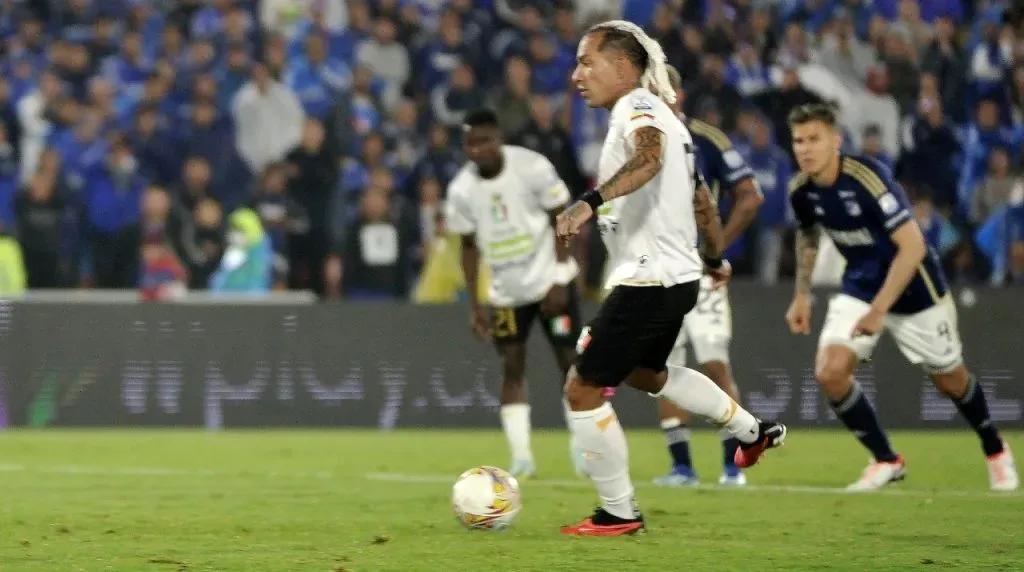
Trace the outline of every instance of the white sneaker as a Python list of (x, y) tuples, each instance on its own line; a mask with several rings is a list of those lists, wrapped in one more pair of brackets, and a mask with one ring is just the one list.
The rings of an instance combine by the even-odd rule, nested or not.
[(859, 492), (872, 491), (880, 489), (889, 483), (902, 480), (905, 476), (905, 464), (902, 457), (897, 457), (896, 461), (880, 462), (872, 459), (868, 466), (857, 481), (846, 487), (846, 490), (852, 492)]
[(989, 475), (990, 489), (993, 491), (1014, 491), (1018, 489), (1020, 485), (1020, 480), (1016, 469), (1014, 457), (1008, 445), (1004, 442), (1004, 450), (1000, 453), (987, 457), (986, 462)]
[(747, 485), (747, 480), (745, 474), (741, 471), (736, 471), (734, 472), (727, 472), (722, 474), (718, 481), (718, 485), (726, 487), (742, 487)]
[(513, 460), (509, 472), (513, 476), (518, 480), (525, 480), (536, 476), (536, 467), (533, 460), (523, 459), (518, 460)]

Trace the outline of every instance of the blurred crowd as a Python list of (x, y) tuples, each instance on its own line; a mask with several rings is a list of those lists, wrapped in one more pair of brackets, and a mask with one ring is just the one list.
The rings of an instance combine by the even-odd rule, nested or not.
[[(612, 17), (635, 21), (657, 38), (686, 83), (685, 112), (721, 128), (754, 169), (766, 199), (756, 224), (728, 253), (737, 270), (771, 284), (793, 271), (786, 182), (793, 169), (784, 117), (793, 106), (822, 99), (840, 103), (848, 151), (873, 156), (890, 165), (911, 196), (917, 217), (956, 282), (1024, 283), (1024, 2), (954, 0), (476, 0), (0, 0), (0, 294), (27, 288), (139, 288), (146, 298), (157, 299), (193, 290), (262, 292), (306, 288), (328, 298), (452, 301), (461, 295), (456, 241), (446, 234), (441, 214), (447, 184), (461, 166), (459, 122), (468, 110), (487, 105), (497, 110), (510, 141), (547, 155), (575, 194), (591, 185), (608, 112), (587, 108), (568, 86), (579, 36), (589, 25)], [(604, 253), (594, 232), (578, 251), (589, 288), (600, 284)]]

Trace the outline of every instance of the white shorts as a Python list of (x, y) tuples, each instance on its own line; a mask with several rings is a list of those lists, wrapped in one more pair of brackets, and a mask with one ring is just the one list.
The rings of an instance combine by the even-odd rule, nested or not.
[(711, 289), (712, 279), (706, 275), (701, 280), (697, 305), (684, 317), (684, 322), (668, 360), (668, 364), (681, 367), (686, 365), (686, 345), (688, 341), (692, 348), (697, 364), (703, 364), (714, 361), (729, 363), (728, 351), (732, 333), (731, 310), (726, 287), (715, 290)]
[[(951, 297), (947, 295), (941, 302), (932, 307), (917, 313), (908, 315), (889, 314), (885, 317), (884, 328), (891, 334), (903, 355), (913, 364), (922, 367), (927, 373), (934, 374), (950, 372), (962, 363), (962, 346), (958, 330), (956, 309)], [(851, 348), (862, 361), (870, 358), (879, 340), (880, 335), (852, 337), (852, 331), (856, 323), (870, 308), (870, 304), (846, 294), (837, 294), (830, 300), (825, 322), (819, 340), (819, 349), (829, 345), (840, 345)]]

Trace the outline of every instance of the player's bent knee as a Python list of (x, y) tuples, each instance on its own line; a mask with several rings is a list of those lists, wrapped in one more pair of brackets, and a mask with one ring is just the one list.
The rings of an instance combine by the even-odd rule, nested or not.
[(571, 367), (567, 375), (563, 393), (566, 401), (572, 411), (587, 411), (595, 409), (601, 406), (605, 401), (604, 394), (604, 387), (588, 382), (582, 379), (577, 372), (575, 367)]
[(852, 379), (853, 369), (846, 360), (834, 360), (828, 359), (821, 361), (816, 369), (815, 374), (816, 379), (820, 385), (826, 389), (826, 393), (832, 397), (840, 397), (846, 393), (852, 384)]
[(959, 399), (964, 396), (968, 389), (970, 382), (970, 375), (963, 364), (958, 364), (947, 371), (939, 373), (929, 373), (934, 386), (944, 395), (953, 399)]
[(705, 366), (709, 364), (717, 363), (727, 367), (729, 363), (729, 340), (721, 340), (694, 342), (694, 349), (695, 355), (699, 363)]

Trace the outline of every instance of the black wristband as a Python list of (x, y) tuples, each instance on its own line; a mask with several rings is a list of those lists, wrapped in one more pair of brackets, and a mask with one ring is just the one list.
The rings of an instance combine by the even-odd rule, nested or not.
[(712, 258), (708, 257), (704, 257), (704, 262), (707, 267), (713, 270), (716, 270), (722, 267), (724, 263), (724, 258), (722, 257)]
[(604, 200), (600, 193), (595, 190), (590, 190), (581, 195), (579, 200), (586, 203), (591, 206), (592, 210), (596, 213), (598, 209), (604, 202)]

